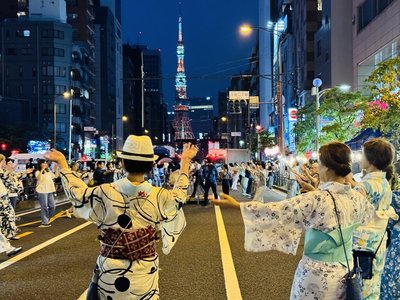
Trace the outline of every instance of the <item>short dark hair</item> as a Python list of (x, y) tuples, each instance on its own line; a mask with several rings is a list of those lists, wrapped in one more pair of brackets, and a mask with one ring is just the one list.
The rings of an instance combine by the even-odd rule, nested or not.
[(14, 163), (14, 159), (8, 158), (6, 158), (6, 163), (10, 162), (10, 160), (13, 164)]
[(101, 161), (97, 161), (96, 164), (97, 167), (105, 162)]
[(319, 159), (322, 165), (326, 166), (329, 169), (333, 170), (337, 176), (346, 177), (351, 171), (351, 152), (350, 148), (346, 145), (342, 143), (338, 142), (332, 142), (322, 146), (319, 150)]
[(388, 166), (392, 164), (394, 157), (394, 150), (392, 145), (384, 139), (380, 138), (374, 138), (369, 140), (363, 144), (363, 151), (368, 162), (377, 168), (377, 169), (382, 170), (386, 169)]
[(153, 167), (153, 161), (138, 161), (123, 159), (123, 163), (125, 171), (129, 173), (134, 173), (143, 174), (147, 173), (151, 171)]

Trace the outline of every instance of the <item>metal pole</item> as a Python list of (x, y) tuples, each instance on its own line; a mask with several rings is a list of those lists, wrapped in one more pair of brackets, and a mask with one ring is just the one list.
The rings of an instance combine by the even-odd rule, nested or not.
[(279, 42), (278, 49), (278, 71), (277, 92), (277, 98), (278, 104), (277, 102), (278, 110), (278, 143), (281, 155), (285, 155), (284, 142), (283, 120), (283, 107), (282, 86), (282, 66), (281, 47), (283, 39), (282, 38)]
[(56, 99), (54, 99), (53, 116), (54, 122), (54, 126), (53, 130), (54, 134), (54, 146), (52, 146), (56, 149), (57, 148), (56, 141), (56, 123), (57, 125), (56, 117), (57, 113), (56, 106)]
[(69, 138), (68, 145), (69, 149), (68, 154), (68, 160), (69, 164), (71, 162), (72, 150), (71, 148), (72, 144), (72, 110), (72, 99), (69, 99), (69, 133)]
[[(141, 117), (142, 121), (141, 123), (142, 127), (142, 131), (143, 131), (145, 126), (144, 125), (144, 65), (143, 54), (143, 50), (141, 53), (141, 80), (142, 86), (141, 103), (142, 108)], [(143, 132), (142, 133), (143, 135)]]
[(320, 124), (319, 119), (320, 119), (318, 111), (320, 107), (320, 96), (319, 87), (316, 87), (316, 134), (315, 147), (315, 151), (318, 152), (319, 146), (319, 141), (320, 129), (319, 131)]

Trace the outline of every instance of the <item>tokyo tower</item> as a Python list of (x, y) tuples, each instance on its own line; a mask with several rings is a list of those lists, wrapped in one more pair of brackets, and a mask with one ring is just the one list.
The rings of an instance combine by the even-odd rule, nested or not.
[(179, 27), (178, 33), (177, 56), (178, 60), (177, 65), (177, 72), (175, 81), (176, 95), (176, 99), (174, 107), (174, 112), (175, 116), (172, 125), (174, 129), (175, 133), (175, 141), (189, 141), (195, 139), (191, 126), (191, 121), (189, 118), (189, 102), (186, 91), (187, 87), (184, 63), (184, 48), (182, 28), (182, 18), (180, 14), (178, 23)]

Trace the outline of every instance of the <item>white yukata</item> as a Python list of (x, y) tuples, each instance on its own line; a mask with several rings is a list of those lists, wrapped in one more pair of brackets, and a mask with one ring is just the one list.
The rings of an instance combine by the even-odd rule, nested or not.
[[(359, 193), (352, 190), (350, 186), (332, 182), (319, 185), (321, 190), (303, 194), (293, 198), (279, 202), (270, 203), (250, 202), (240, 204), (245, 227), (245, 250), (253, 252), (276, 250), (295, 256), (303, 231), (306, 231), (305, 246), (305, 252), (298, 265), (292, 286), (290, 299), (310, 299), (314, 300), (345, 299), (345, 292), (342, 278), (347, 272), (346, 262), (344, 256), (343, 244), (338, 233), (338, 225), (333, 201), (327, 190), (331, 192), (335, 198), (340, 217), (348, 257), (351, 259), (352, 233), (358, 224), (366, 224), (371, 220), (374, 210), (372, 205)], [(318, 240), (322, 236), (326, 240)]]
[[(61, 173), (63, 185), (67, 194), (75, 206), (75, 216), (93, 221), (100, 229), (105, 230), (111, 228), (117, 230), (123, 230), (128, 227), (128, 231), (143, 230), (150, 227), (157, 230), (162, 240), (162, 249), (164, 254), (168, 254), (187, 224), (181, 206), (186, 200), (186, 192), (188, 184), (188, 175), (184, 173), (179, 174), (173, 190), (169, 190), (151, 186), (148, 182), (144, 182), (139, 185), (133, 185), (126, 177), (111, 184), (105, 184), (89, 189), (84, 182), (67, 169), (62, 169)], [(135, 260), (106, 258), (100, 255), (97, 260), (97, 264), (100, 268), (99, 287), (99, 295), (101, 299), (125, 300), (130, 299), (159, 299), (158, 275), (159, 263), (157, 252), (154, 257)], [(131, 220), (133, 226), (127, 226)]]

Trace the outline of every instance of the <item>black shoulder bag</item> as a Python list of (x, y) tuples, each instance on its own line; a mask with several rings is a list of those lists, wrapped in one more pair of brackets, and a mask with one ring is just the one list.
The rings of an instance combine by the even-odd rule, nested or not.
[(362, 271), (361, 274), (363, 279), (372, 279), (373, 275), (373, 262), (385, 236), (386, 232), (383, 235), (381, 240), (375, 252), (370, 251), (366, 250), (354, 250), (353, 248), (353, 257), (355, 262), (357, 262), (358, 267), (360, 267)]
[(335, 199), (329, 190), (328, 192), (332, 198), (339, 228), (340, 236), (344, 251), (345, 255), (348, 272), (345, 276), (345, 280), (346, 300), (363, 300), (362, 291), (362, 281), (359, 268), (357, 268), (351, 272), (350, 268), (346, 250), (339, 217)]

